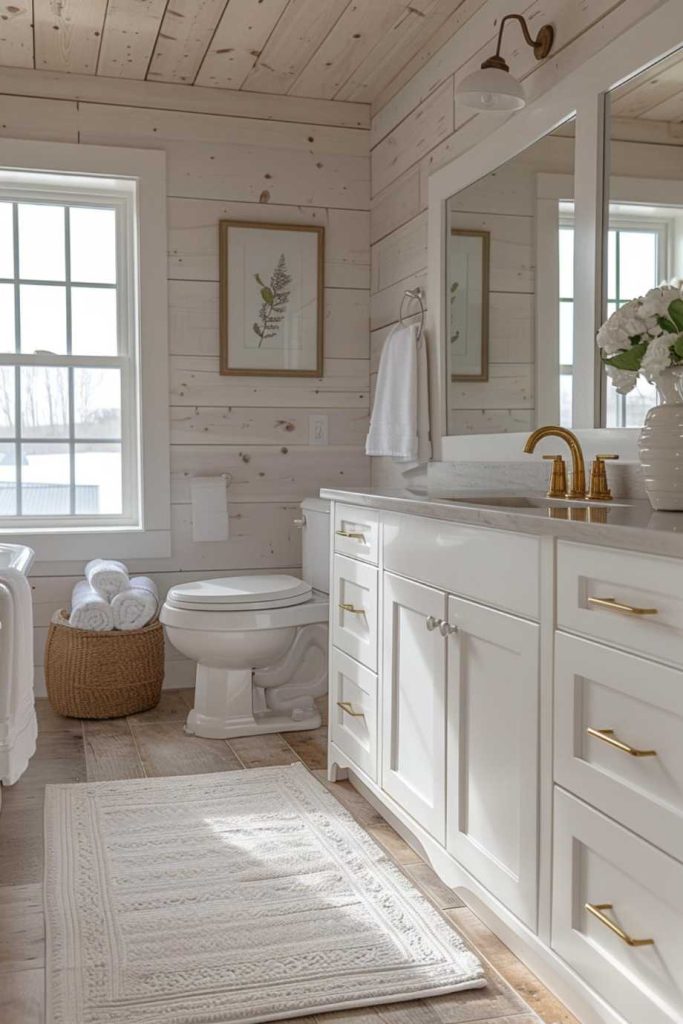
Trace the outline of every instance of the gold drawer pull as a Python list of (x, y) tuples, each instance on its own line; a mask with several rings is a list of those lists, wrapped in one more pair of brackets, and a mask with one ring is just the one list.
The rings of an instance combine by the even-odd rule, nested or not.
[(639, 616), (654, 615), (658, 614), (658, 609), (654, 608), (645, 608), (627, 605), (619, 602), (614, 598), (611, 597), (607, 598), (589, 597), (587, 603), (629, 615)]
[(355, 614), (361, 615), (365, 614), (365, 608), (356, 608), (353, 604), (347, 603), (340, 603), (339, 608), (344, 611)]
[(365, 717), (364, 713), (359, 711), (355, 711), (351, 702), (343, 701), (337, 701), (337, 706), (343, 711), (347, 714), (353, 717), (358, 717), (363, 718)]
[(344, 538), (357, 540), (365, 544), (365, 535), (360, 532), (351, 532), (343, 530), (337, 530), (336, 535)]
[(632, 747), (616, 738), (612, 729), (596, 729), (589, 726), (586, 731), (588, 735), (601, 740), (615, 748), (634, 757), (647, 757), (656, 756), (657, 751), (652, 749), (645, 750)]
[(616, 924), (609, 919), (602, 911), (614, 909), (611, 903), (597, 904), (586, 903), (584, 908), (630, 947), (638, 947), (650, 945), (654, 945), (654, 940), (650, 938), (646, 939), (634, 939)]

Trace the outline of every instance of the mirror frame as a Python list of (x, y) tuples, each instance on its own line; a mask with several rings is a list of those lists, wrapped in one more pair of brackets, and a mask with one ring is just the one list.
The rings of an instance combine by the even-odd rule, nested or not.
[[(594, 337), (602, 320), (606, 240), (604, 236), (605, 172), (605, 97), (611, 90), (683, 46), (680, 0), (668, 0), (660, 7), (637, 22), (584, 63), (570, 71), (547, 92), (501, 124), (468, 150), (468, 139), (481, 132), (487, 115), (476, 116), (454, 138), (464, 151), (430, 176), (428, 186), (428, 296), (438, 296), (437, 301), (430, 301), (427, 320), (430, 367), (431, 428), (434, 459), (463, 458), (463, 437), (447, 434), (445, 351), (442, 342), (445, 329), (446, 200), (518, 155), (572, 117), (576, 117), (574, 189), (575, 203), (575, 279), (574, 360), (575, 376), (591, 385), (573, 389), (573, 429), (594, 433), (601, 423), (601, 371)], [(619, 435), (627, 448), (635, 441), (636, 429), (611, 430), (610, 435)], [(490, 434), (486, 438), (509, 438), (518, 448), (520, 434)], [(536, 395), (542, 393), (536, 373)], [(543, 404), (538, 410), (547, 419)]]

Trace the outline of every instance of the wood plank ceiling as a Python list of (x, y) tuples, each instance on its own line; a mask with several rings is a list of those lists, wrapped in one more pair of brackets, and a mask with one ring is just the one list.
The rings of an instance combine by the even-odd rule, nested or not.
[(423, 49), (433, 52), (435, 42), (450, 35), (450, 21), (460, 7), (476, 10), (484, 0), (0, 0), (0, 65), (276, 94), (371, 103), (380, 93), (387, 94), (394, 76)]
[(615, 117), (665, 122), (683, 122), (683, 56), (680, 49), (613, 91), (611, 107)]

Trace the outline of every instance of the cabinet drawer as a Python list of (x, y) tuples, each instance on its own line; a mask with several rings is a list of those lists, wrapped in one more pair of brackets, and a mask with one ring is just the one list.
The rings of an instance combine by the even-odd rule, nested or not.
[[(555, 780), (683, 862), (683, 690), (680, 671), (558, 632), (555, 651)], [(633, 750), (633, 754), (614, 744), (619, 742)]]
[(683, 664), (683, 561), (559, 541), (558, 547), (557, 596), (558, 624), (562, 628), (604, 641), (620, 648), (679, 665)]
[(334, 523), (334, 550), (339, 553), (377, 565), (379, 552), (379, 513), (374, 510), (360, 507), (336, 504)]
[[(683, 865), (560, 789), (555, 789), (552, 947), (590, 986), (632, 1024), (673, 1024), (683, 1019)], [(652, 940), (652, 944), (629, 944), (628, 940)]]
[(340, 555), (334, 555), (333, 602), (330, 611), (332, 626), (332, 644), (362, 663), (373, 672), (377, 671), (378, 569)]
[(539, 542), (537, 538), (478, 527), (470, 527), (417, 516), (383, 513), (383, 552), (385, 568), (404, 576), (438, 587), (446, 591), (531, 618), (539, 618)]
[(330, 702), (330, 738), (355, 764), (373, 780), (377, 777), (377, 676), (341, 651), (333, 647), (331, 657)]

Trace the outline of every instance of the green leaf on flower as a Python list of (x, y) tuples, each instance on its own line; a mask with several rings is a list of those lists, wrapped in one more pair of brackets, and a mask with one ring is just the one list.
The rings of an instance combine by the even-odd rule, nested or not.
[(679, 336), (671, 347), (674, 354), (679, 358), (683, 358), (683, 334), (679, 334)]
[(676, 299), (669, 304), (669, 316), (675, 325), (675, 332), (683, 331), (683, 299)]
[(657, 322), (660, 328), (664, 331), (668, 333), (677, 333), (677, 330), (679, 330), (673, 322), (673, 321), (665, 317), (657, 316)]
[(260, 293), (264, 302), (271, 305), (273, 304), (274, 298), (273, 293), (269, 287), (265, 286), (261, 289)]
[(624, 370), (636, 371), (640, 369), (642, 359), (648, 347), (646, 342), (643, 342), (604, 360), (606, 364)]

